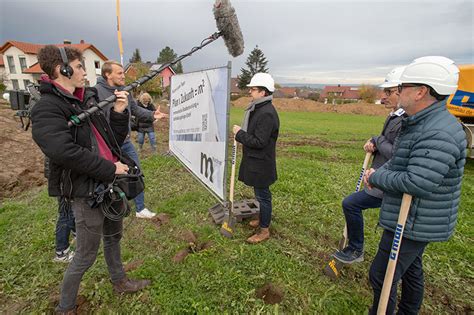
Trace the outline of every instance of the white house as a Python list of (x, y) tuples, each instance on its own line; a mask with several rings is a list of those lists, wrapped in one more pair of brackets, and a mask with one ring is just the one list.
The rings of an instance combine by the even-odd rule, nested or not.
[[(3, 55), (3, 62), (5, 66), (6, 85), (8, 90), (23, 90), (31, 82), (38, 83), (40, 76), (44, 73), (40, 68), (37, 57), (38, 51), (46, 45), (14, 41), (6, 41), (0, 48), (0, 56)], [(68, 46), (76, 48), (82, 51), (84, 59), (87, 75), (87, 85), (92, 86), (96, 84), (97, 78), (101, 73), (101, 68), (107, 57), (96, 48), (93, 44), (86, 43), (82, 40), (77, 45), (65, 40), (63, 44), (53, 44), (56, 46)]]

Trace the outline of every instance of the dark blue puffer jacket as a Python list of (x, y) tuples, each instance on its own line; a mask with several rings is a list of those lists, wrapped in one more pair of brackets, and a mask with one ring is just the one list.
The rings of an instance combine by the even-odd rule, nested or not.
[(369, 180), (370, 184), (384, 191), (384, 195), (379, 222), (382, 227), (393, 232), (396, 227), (403, 193), (411, 194), (413, 198), (405, 227), (404, 237), (417, 241), (431, 242), (436, 241), (446, 241), (453, 233), (457, 220), (461, 191), (461, 184), (466, 158), (466, 143), (465, 133), (460, 123), (447, 111), (445, 100), (433, 104), (420, 112), (403, 120), (399, 136), (395, 142), (395, 150), (392, 159), (372, 174)]

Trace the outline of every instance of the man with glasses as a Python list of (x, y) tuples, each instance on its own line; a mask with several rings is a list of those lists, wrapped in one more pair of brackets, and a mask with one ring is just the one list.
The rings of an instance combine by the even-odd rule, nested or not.
[[(375, 188), (370, 190), (366, 187), (363, 191), (353, 193), (345, 198), (342, 203), (343, 210), (346, 222), (348, 239), (349, 241), (347, 247), (333, 254), (333, 257), (343, 263), (350, 264), (363, 261), (364, 235), (364, 224), (362, 211), (371, 208), (379, 208), (382, 202), (383, 192)], [(384, 124), (381, 134), (368, 139), (363, 148), (365, 152), (373, 153), (374, 158), (371, 167), (377, 169), (390, 159), (393, 153), (393, 144), (398, 134), (404, 113), (403, 109), (397, 109), (399, 101), (399, 95), (397, 87), (400, 82), (400, 76), (403, 71), (404, 67), (397, 67), (387, 74), (385, 82), (379, 86), (384, 89), (384, 95), (381, 100), (386, 109), (392, 109)]]
[(461, 125), (446, 109), (446, 97), (456, 91), (459, 70), (452, 60), (437, 56), (429, 56), (416, 59), (406, 67), (401, 76), (398, 88), (400, 95), (400, 107), (404, 109), (408, 117), (403, 119), (399, 137), (396, 142), (393, 158), (377, 170), (369, 169), (364, 178), (366, 185), (378, 188), (385, 192), (379, 220), (379, 224), (384, 230), (376, 256), (370, 268), (369, 279), (374, 292), (373, 304), (369, 314), (376, 314), (400, 209), (403, 193), (410, 194), (413, 198), (405, 226), (386, 314), (393, 314), (396, 306), (398, 280), (402, 279), (402, 291), (398, 309), (398, 314), (415, 314), (419, 312), (423, 300), (424, 282), (422, 263), (422, 255), (428, 242), (447, 241), (454, 232), (461, 192), (461, 184), (466, 154), (466, 137)]
[(255, 244), (267, 240), (270, 236), (269, 226), (271, 222), (272, 208), (272, 196), (269, 186), (273, 184), (277, 179), (276, 158), (276, 143), (279, 131), (279, 119), (278, 114), (272, 103), (273, 96), (272, 95), (275, 89), (273, 77), (266, 73), (257, 73), (252, 77), (251, 81), (248, 85), (252, 101), (246, 110), (242, 127), (235, 125), (233, 127), (233, 131), (235, 135), (235, 140), (243, 144), (243, 155), (239, 171), (239, 180), (254, 188), (255, 195), (260, 205), (259, 219), (251, 221), (250, 225), (255, 228), (260, 227), (259, 231), (247, 239), (248, 243)]

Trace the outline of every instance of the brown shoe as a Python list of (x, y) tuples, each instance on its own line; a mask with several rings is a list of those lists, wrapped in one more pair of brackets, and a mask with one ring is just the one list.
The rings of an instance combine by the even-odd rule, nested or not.
[(149, 280), (135, 280), (124, 277), (123, 279), (115, 283), (113, 283), (113, 288), (115, 292), (120, 294), (127, 293), (133, 293), (138, 291), (149, 285), (152, 282)]
[(255, 219), (250, 221), (249, 222), (249, 226), (253, 228), (255, 228), (259, 227), (259, 223), (260, 223), (259, 219)]
[(269, 228), (261, 228), (260, 231), (247, 239), (247, 242), (251, 244), (256, 244), (266, 240), (270, 238), (270, 235)]

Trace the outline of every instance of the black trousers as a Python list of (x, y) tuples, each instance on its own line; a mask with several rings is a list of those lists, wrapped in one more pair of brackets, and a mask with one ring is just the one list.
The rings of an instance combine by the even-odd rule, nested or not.
[[(422, 264), (422, 255), (428, 243), (415, 241), (403, 238), (400, 246), (397, 263), (389, 299), (386, 314), (393, 314), (396, 306), (397, 292), (397, 285), (400, 279), (402, 280), (402, 292), (400, 301), (398, 305), (398, 314), (417, 314), (422, 304), (424, 292), (424, 278)], [(391, 249), (394, 233), (389, 231), (385, 230), (380, 241), (378, 251), (370, 269), (369, 276), (370, 283), (373, 289), (374, 295), (373, 305), (368, 314), (376, 314), (381, 293), (389, 256)]]

